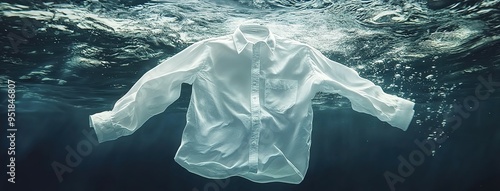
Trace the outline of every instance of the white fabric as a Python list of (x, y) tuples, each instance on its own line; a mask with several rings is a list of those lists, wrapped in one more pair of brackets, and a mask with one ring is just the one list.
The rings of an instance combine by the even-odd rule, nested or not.
[(311, 46), (274, 35), (267, 27), (255, 24), (243, 24), (233, 34), (204, 40), (194, 44), (144, 74), (126, 94), (116, 102), (112, 110), (90, 115), (90, 124), (95, 129), (99, 142), (109, 141), (132, 133), (140, 127), (152, 116), (162, 112), (179, 97), (182, 83), (192, 84), (192, 92), (190, 104), (187, 113), (187, 123), (184, 130), (181, 143), (174, 160), (191, 172), (209, 178), (220, 179), (232, 176), (240, 176), (259, 183), (270, 182), (301, 183), (308, 168), (313, 114), (311, 104), (311, 100), (317, 92), (337, 93), (348, 98), (351, 102), (354, 110), (375, 116), (379, 119), (401, 129), (406, 130), (414, 114), (414, 103), (398, 97), (384, 93), (380, 87), (361, 77), (353, 70), (329, 59)]

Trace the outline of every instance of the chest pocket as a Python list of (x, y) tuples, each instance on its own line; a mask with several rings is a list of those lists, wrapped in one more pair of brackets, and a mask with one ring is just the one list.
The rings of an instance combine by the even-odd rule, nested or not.
[(290, 108), (295, 105), (297, 96), (298, 82), (297, 80), (277, 79), (265, 79), (265, 101), (264, 106), (268, 109), (275, 112), (283, 113)]

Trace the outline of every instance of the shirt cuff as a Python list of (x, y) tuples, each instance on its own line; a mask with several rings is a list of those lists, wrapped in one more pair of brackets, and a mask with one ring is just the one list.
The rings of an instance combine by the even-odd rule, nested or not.
[(401, 98), (397, 98), (396, 102), (397, 102), (396, 110), (395, 113), (392, 118), (388, 123), (393, 126), (403, 130), (404, 131), (406, 131), (409, 126), (409, 125), (412, 120), (414, 115), (414, 111), (413, 108), (415, 104), (416, 103)]
[(107, 141), (114, 140), (122, 136), (128, 135), (132, 133), (131, 131), (112, 121), (113, 113), (110, 111), (106, 111), (98, 113), (89, 116), (89, 119), (90, 127), (93, 127), (97, 136), (98, 142), (101, 143)]

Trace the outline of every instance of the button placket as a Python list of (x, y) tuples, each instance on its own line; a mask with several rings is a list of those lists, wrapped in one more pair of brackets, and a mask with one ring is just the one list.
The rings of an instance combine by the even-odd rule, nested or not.
[(252, 54), (251, 80), (251, 131), (249, 143), (250, 144), (249, 153), (249, 166), (250, 172), (257, 173), (258, 161), (258, 149), (259, 145), (258, 145), (260, 133), (260, 125), (261, 127), (260, 118), (260, 103), (259, 92), (260, 70), (260, 53), (261, 41), (253, 45)]

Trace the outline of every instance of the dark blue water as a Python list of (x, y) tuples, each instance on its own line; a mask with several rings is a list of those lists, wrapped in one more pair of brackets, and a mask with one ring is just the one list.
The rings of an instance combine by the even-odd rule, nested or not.
[[(0, 3), (1, 16), (0, 111), (2, 146), (0, 190), (36, 191), (41, 190), (186, 190), (190, 191), (217, 190), (271, 190), (275, 191), (320, 190), (500, 190), (500, 133), (498, 121), (500, 102), (500, 1), (398, 1), (394, 0), (352, 1), (222, 1), (189, 0), (181, 2), (167, 1), (57, 1), (53, 3), (10, 1)], [(152, 118), (133, 135), (97, 145), (88, 124), (88, 115), (109, 109), (134, 83), (140, 76), (160, 62), (198, 40), (231, 33), (238, 23), (248, 19), (265, 21), (276, 34), (307, 43), (317, 48), (330, 58), (356, 69), (364, 77), (381, 86), (387, 92), (416, 102), (415, 116), (408, 130), (403, 132), (371, 116), (353, 111), (348, 100), (337, 95), (319, 94), (313, 100), (314, 116), (310, 166), (303, 182), (298, 185), (278, 183), (259, 184), (237, 177), (221, 180), (210, 180), (191, 173), (174, 162), (173, 157), (180, 143), (191, 87), (185, 84), (181, 97), (164, 112)], [(9, 97), (8, 79), (15, 82), (15, 140), (11, 143), (8, 130)], [(15, 184), (8, 181), (11, 156), (15, 157)], [(15, 148), (15, 156), (8, 153), (12, 143)]]

